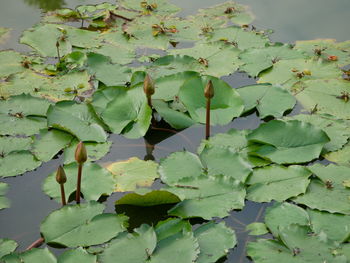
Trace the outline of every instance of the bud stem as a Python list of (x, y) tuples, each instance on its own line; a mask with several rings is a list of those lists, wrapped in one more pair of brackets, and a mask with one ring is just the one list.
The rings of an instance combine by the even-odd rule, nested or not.
[(42, 238), (40, 238), (32, 243), (32, 244), (25, 249), (26, 251), (31, 249), (34, 248), (40, 247), (44, 242), (44, 238), (40, 237)]
[(80, 204), (80, 199), (81, 183), (81, 179), (82, 173), (83, 163), (79, 163), (78, 170), (77, 186), (76, 193), (76, 203), (79, 204)]
[(148, 104), (151, 109), (153, 108), (152, 105), (152, 103), (151, 96), (147, 96), (147, 100)]
[(61, 196), (62, 207), (63, 206), (65, 206), (67, 204), (66, 201), (65, 193), (64, 184), (60, 184)]
[(206, 105), (206, 134), (205, 138), (208, 139), (209, 139), (210, 135), (210, 109), (211, 99), (209, 98), (207, 98)]
[(56, 44), (58, 59), (60, 63), (61, 60), (59, 47), (60, 45), (58, 40), (56, 43)]

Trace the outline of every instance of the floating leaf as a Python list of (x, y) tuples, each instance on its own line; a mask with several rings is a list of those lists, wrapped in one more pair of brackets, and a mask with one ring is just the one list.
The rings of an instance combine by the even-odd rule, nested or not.
[(0, 158), (0, 167), (2, 168), (0, 171), (0, 177), (10, 177), (20, 175), (28, 171), (29, 171), (33, 170), (41, 165), (41, 162), (36, 159), (31, 152), (27, 151), (16, 151), (18, 152), (13, 152), (9, 154), (4, 157)]
[(337, 151), (327, 153), (324, 157), (328, 160), (332, 162), (334, 162), (340, 165), (347, 166), (349, 167), (350, 165), (350, 143), (346, 143), (343, 148)]
[(118, 258), (118, 263), (144, 262), (148, 259), (153, 252), (156, 247), (157, 239), (156, 234), (153, 228), (147, 225), (143, 225), (137, 229), (131, 234), (127, 233), (123, 233), (119, 235), (108, 244), (108, 246), (99, 257), (100, 261), (104, 263), (114, 263)]
[(24, 138), (14, 137), (4, 136), (0, 136), (0, 152), (3, 157), (8, 154), (14, 152), (24, 150), (30, 150), (32, 141), (32, 138)]
[(206, 123), (206, 99), (204, 95), (204, 88), (208, 81), (211, 80), (214, 88), (214, 96), (211, 100), (210, 110), (211, 114), (211, 126), (216, 124), (223, 125), (229, 123), (233, 118), (239, 116), (243, 109), (243, 103), (237, 92), (233, 89), (225, 82), (217, 78), (208, 76), (202, 77), (195, 77), (188, 80), (181, 87), (179, 93), (179, 98), (189, 112), (190, 116), (196, 121), (202, 123)]
[(263, 235), (268, 233), (268, 231), (265, 224), (260, 222), (255, 222), (246, 226), (246, 230), (249, 231), (249, 235)]
[[(120, 64), (122, 65), (131, 63), (134, 59), (135, 59), (136, 55), (134, 50), (126, 47), (125, 46), (112, 43), (103, 43), (100, 47), (91, 49), (90, 51), (110, 58), (112, 63), (115, 64)], [(118, 52), (115, 51), (118, 50)]]
[(248, 139), (253, 142), (263, 144), (253, 152), (259, 156), (262, 156), (269, 159), (274, 162), (281, 164), (282, 163), (298, 163), (307, 162), (319, 157), (319, 156), (324, 145), (329, 142), (329, 139), (325, 132), (308, 123), (305, 123), (295, 120), (285, 122), (277, 120), (274, 120), (263, 124), (248, 135)]
[[(8, 189), (8, 184), (0, 182), (0, 210), (6, 208), (10, 207), (10, 202), (4, 195), (7, 193)], [(5, 255), (3, 251), (6, 251), (7, 247), (7, 241), (6, 244), (3, 244), (4, 240), (0, 239), (0, 258)]]
[(130, 193), (124, 196), (120, 199), (116, 201), (116, 205), (123, 205), (144, 206), (152, 206), (166, 204), (172, 204), (177, 203), (181, 201), (177, 196), (169, 192), (160, 190), (154, 190), (144, 194), (132, 193)]
[(191, 224), (186, 220), (181, 219), (172, 217), (167, 219), (163, 221), (158, 222), (155, 228), (156, 233), (158, 242), (185, 230), (186, 231), (190, 231), (192, 228)]
[(90, 254), (84, 249), (80, 247), (73, 250), (70, 250), (66, 251), (59, 256), (57, 263), (75, 263), (79, 262), (83, 263), (96, 263), (97, 261), (97, 256), (95, 255)]
[(64, 148), (69, 145), (69, 144), (74, 137), (68, 133), (63, 132), (59, 130), (53, 129), (49, 130), (45, 129), (40, 131), (40, 137), (34, 139), (33, 147), (32, 152), (38, 160), (46, 162), (52, 159), (58, 152)]
[(327, 211), (331, 213), (338, 213), (350, 215), (349, 203), (350, 190), (343, 185), (343, 181), (348, 179), (349, 177), (350, 168), (331, 164), (327, 166), (324, 166), (320, 164), (316, 164), (308, 167), (319, 179), (313, 179), (310, 184), (305, 194), (297, 197), (293, 199), (296, 203), (303, 204), (313, 209), (317, 209), (323, 211)]
[[(111, 140), (106, 142), (104, 143), (85, 142), (84, 145), (86, 149), (87, 153), (87, 158), (88, 156), (87, 162), (92, 162), (100, 159), (108, 153), (112, 144)], [(75, 162), (75, 151), (77, 144), (78, 146), (79, 141), (75, 139), (71, 143), (64, 151), (63, 157), (64, 159), (64, 163), (67, 164), (74, 162)]]
[(40, 230), (47, 244), (71, 247), (80, 246), (87, 246), (99, 244), (109, 241), (111, 239), (119, 233), (124, 231), (127, 217), (123, 215), (109, 214), (101, 214), (105, 207), (105, 206), (96, 202), (92, 202), (84, 204), (63, 206), (62, 208), (51, 213), (41, 224)]
[(265, 47), (260, 49), (255, 49), (257, 48), (247, 50), (239, 55), (244, 64), (239, 68), (246, 72), (250, 75), (254, 77), (258, 76), (260, 72), (261, 72), (271, 67), (280, 60), (285, 60), (285, 61), (293, 59), (305, 58), (306, 56), (301, 52), (292, 49), (290, 45), (277, 43), (277, 44)]
[(136, 190), (137, 187), (142, 187), (151, 186), (156, 178), (158, 178), (157, 167), (158, 169), (158, 164), (152, 161), (145, 161), (141, 160), (136, 157), (133, 157), (125, 161), (121, 161), (110, 164), (107, 168), (113, 175), (115, 180), (115, 191), (119, 192), (132, 191)]
[[(0, 259), (6, 255), (11, 253), (14, 252), (18, 245), (14, 240), (6, 239), (0, 239)], [(2, 182), (0, 185), (0, 189), (2, 184)], [(1, 189), (0, 191), (1, 193)], [(0, 207), (1, 209), (1, 205)]]
[[(81, 184), (81, 192), (83, 195), (85, 200), (97, 200), (103, 195), (109, 195), (113, 192), (114, 188), (114, 180), (112, 176), (108, 171), (97, 164), (91, 163), (86, 163), (83, 168), (83, 174)], [(76, 163), (72, 163), (63, 167), (67, 177), (67, 181), (64, 186), (66, 195), (68, 197), (76, 191), (76, 186), (78, 166)], [(44, 192), (52, 198), (54, 198), (57, 202), (61, 202), (61, 195), (60, 188), (56, 181), (56, 171), (47, 177), (44, 182), (42, 187)]]
[(30, 262), (34, 262), (53, 263), (57, 263), (55, 256), (46, 248), (42, 249), (34, 248), (33, 249), (20, 253), (15, 253), (6, 255), (6, 256), (1, 259), (4, 263), (13, 263)]
[(287, 167), (274, 165), (261, 168), (255, 169), (252, 175), (248, 180), (247, 183), (249, 186), (247, 190), (247, 199), (252, 201), (259, 202), (270, 202), (271, 200), (275, 200), (280, 202), (303, 193), (305, 193), (307, 187), (310, 182), (309, 178), (312, 173), (306, 168), (302, 166), (289, 166)]
[(100, 122), (90, 107), (86, 104), (78, 104), (72, 101), (61, 101), (63, 102), (56, 103), (55, 106), (51, 106), (48, 110), (48, 126), (66, 131), (76, 136), (79, 140), (84, 141), (105, 142), (107, 138), (106, 134), (102, 127)]
[(21, 72), (25, 70), (21, 63), (23, 59), (22, 55), (20, 53), (10, 50), (6, 51), (1, 51), (0, 54), (0, 79), (8, 76), (12, 74)]
[(32, 135), (40, 132), (39, 130), (46, 127), (46, 120), (44, 117), (46, 116), (46, 112), (50, 104), (48, 101), (41, 99), (33, 97), (29, 95), (21, 94), (23, 95), (14, 96), (9, 99), (4, 101), (0, 101), (0, 135)]
[(194, 235), (197, 239), (199, 244), (200, 249), (200, 253), (196, 262), (199, 263), (215, 263), (219, 259), (227, 254), (229, 250), (235, 246), (237, 242), (235, 232), (231, 229), (226, 226), (224, 222), (221, 222), (217, 224), (213, 222), (209, 222), (199, 227), (194, 231)]
[(278, 87), (264, 84), (256, 85), (246, 86), (237, 90), (239, 94), (243, 100), (245, 105), (244, 112), (248, 112), (255, 108), (256, 108), (259, 113), (259, 118), (264, 118), (270, 116), (277, 117), (282, 117), (285, 112), (292, 109), (296, 103), (296, 100), (289, 92)]
[(170, 215), (178, 216), (182, 218), (201, 217), (208, 220), (214, 217), (226, 217), (230, 211), (234, 209), (241, 209), (244, 205), (245, 190), (239, 183), (231, 178), (222, 176), (201, 176), (199, 177), (182, 179), (176, 186), (167, 188), (166, 190), (175, 194), (183, 201), (179, 203), (169, 211)]
[(152, 14), (167, 15), (174, 14), (180, 11), (181, 10), (177, 6), (170, 3), (166, 0), (155, 0), (149, 1), (149, 4), (147, 1), (135, 0), (120, 0), (119, 3), (122, 6), (128, 9), (133, 9), (133, 10), (145, 12), (147, 14), (148, 12)]

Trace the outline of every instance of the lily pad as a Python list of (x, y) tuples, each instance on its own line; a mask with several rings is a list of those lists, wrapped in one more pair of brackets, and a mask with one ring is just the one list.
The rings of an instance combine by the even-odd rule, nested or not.
[(346, 143), (343, 148), (337, 151), (327, 153), (324, 157), (328, 160), (336, 163), (343, 166), (350, 166), (350, 143)]
[[(113, 192), (114, 188), (114, 180), (112, 176), (108, 171), (97, 164), (91, 163), (86, 163), (83, 168), (83, 172), (81, 182), (81, 192), (83, 195), (85, 200), (97, 200), (104, 195), (108, 196)], [(67, 177), (67, 181), (64, 185), (67, 198), (74, 192), (76, 191), (76, 187), (78, 167), (77, 163), (73, 163), (63, 166)], [(57, 202), (61, 202), (61, 194), (59, 185), (56, 181), (56, 173), (51, 173), (45, 180), (42, 187), (44, 192), (52, 198), (54, 198)]]
[(4, 263), (20, 263), (25, 262), (23, 263), (35, 262), (56, 263), (57, 263), (57, 261), (54, 255), (46, 248), (42, 249), (34, 248), (33, 249), (20, 253), (15, 253), (9, 254), (5, 256), (1, 259)]
[(297, 197), (292, 200), (297, 203), (305, 205), (313, 209), (317, 209), (323, 211), (327, 211), (331, 213), (338, 213), (350, 215), (349, 203), (350, 190), (343, 185), (343, 181), (349, 179), (349, 175), (350, 168), (341, 166), (337, 166), (332, 164), (326, 166), (319, 164), (315, 164), (315, 165), (308, 167), (318, 178), (312, 180), (305, 194)]
[(277, 120), (274, 120), (263, 124), (247, 136), (250, 141), (263, 144), (253, 152), (259, 156), (267, 158), (276, 163), (280, 164), (285, 163), (290, 164), (307, 162), (319, 157), (320, 154), (324, 145), (330, 141), (325, 132), (308, 123), (305, 123), (295, 120), (285, 122)]
[(259, 202), (270, 202), (271, 200), (275, 200), (280, 202), (292, 197), (294, 197), (306, 192), (307, 187), (310, 182), (309, 178), (312, 173), (306, 168), (302, 166), (289, 166), (287, 167), (274, 165), (261, 168), (255, 169), (252, 175), (248, 180), (247, 183), (249, 186), (247, 190), (247, 199), (252, 201)]
[(201, 217), (208, 220), (214, 217), (223, 217), (228, 216), (229, 212), (234, 209), (239, 209), (243, 208), (244, 204), (245, 191), (241, 184), (233, 179), (225, 176), (218, 175), (216, 176), (202, 176), (194, 178), (187, 178), (182, 180), (174, 187), (165, 188), (166, 190), (175, 194), (183, 201), (179, 203), (167, 212), (171, 215), (178, 216), (182, 218)]
[(116, 201), (116, 205), (123, 205), (144, 206), (152, 206), (166, 204), (172, 204), (177, 203), (181, 201), (177, 196), (169, 192), (160, 190), (154, 190), (144, 194), (134, 193), (130, 193), (124, 196), (120, 199)]
[(145, 161), (141, 160), (136, 157), (133, 157), (125, 161), (121, 161), (110, 164), (107, 168), (113, 175), (115, 180), (115, 191), (118, 192), (133, 191), (140, 187), (152, 186), (154, 180), (159, 177), (157, 172), (158, 164), (152, 161)]
[(23, 150), (25, 151), (19, 151), (13, 152), (1, 158), (0, 159), (0, 165), (2, 168), (0, 172), (0, 177), (10, 177), (20, 175), (28, 171), (34, 170), (35, 169), (41, 165), (41, 162), (37, 160), (33, 154), (29, 151)]
[(45, 162), (51, 160), (58, 152), (67, 147), (73, 138), (71, 134), (54, 129), (49, 130), (45, 129), (40, 131), (40, 137), (34, 139), (33, 147), (32, 152), (38, 160)]
[(96, 263), (97, 261), (97, 256), (92, 254), (90, 254), (84, 249), (80, 247), (73, 250), (70, 250), (66, 251), (59, 256), (57, 263), (75, 263), (79, 262), (90, 263)]
[[(0, 210), (6, 208), (10, 207), (10, 202), (4, 195), (7, 193), (8, 189), (8, 184), (0, 182)], [(3, 251), (8, 250), (6, 250), (8, 246), (7, 243), (8, 243), (6, 240), (6, 244), (3, 244), (4, 240), (0, 240), (0, 258), (5, 255)]]
[(0, 54), (0, 79), (7, 77), (12, 74), (21, 72), (25, 70), (21, 63), (23, 59), (22, 55), (20, 53), (10, 50), (6, 51), (1, 51)]
[(167, 15), (174, 14), (180, 11), (180, 8), (166, 0), (151, 0), (147, 1), (135, 0), (120, 0), (119, 3), (122, 6), (128, 9), (131, 9), (142, 12), (146, 14), (152, 14)]
[(79, 140), (83, 141), (106, 142), (107, 136), (105, 132), (101, 126), (101, 123), (98, 119), (89, 105), (85, 104), (79, 104), (75, 102), (71, 101), (61, 101), (63, 102), (56, 103), (55, 106), (51, 106), (48, 110), (48, 126), (68, 132), (76, 136)]
[(289, 60), (303, 58), (307, 57), (302, 52), (294, 50), (292, 48), (290, 45), (277, 43), (263, 48), (257, 49), (250, 49), (240, 54), (240, 58), (244, 64), (239, 68), (246, 72), (250, 75), (254, 77), (258, 76), (260, 72), (261, 72), (271, 67), (280, 60)]
[(188, 80), (181, 87), (179, 93), (179, 98), (189, 112), (190, 116), (196, 121), (202, 123), (206, 123), (206, 99), (204, 95), (204, 89), (210, 79), (212, 81), (214, 89), (214, 96), (211, 100), (210, 110), (211, 118), (211, 125), (219, 124), (220, 125), (224, 125), (230, 122), (234, 118), (239, 116), (243, 110), (243, 103), (237, 92), (233, 89), (225, 82), (217, 78), (208, 76), (201, 77), (195, 77)]
[(248, 112), (255, 108), (256, 108), (259, 113), (259, 118), (264, 118), (270, 116), (277, 117), (282, 117), (285, 112), (292, 109), (296, 103), (296, 99), (287, 91), (279, 87), (274, 86), (270, 85), (262, 84), (260, 85), (255, 85), (247, 86), (237, 89), (237, 91), (243, 100), (244, 102), (244, 112)]
[(46, 127), (46, 112), (50, 104), (48, 101), (30, 96), (31, 95), (22, 94), (0, 102), (0, 135), (32, 135), (40, 132), (39, 130)]
[(24, 150), (30, 150), (33, 139), (28, 137), (24, 138), (14, 137), (4, 136), (0, 136), (0, 152), (3, 157), (8, 154), (14, 152)]
[(125, 226), (127, 219), (127, 217), (123, 215), (109, 214), (101, 214), (105, 207), (105, 206), (96, 202), (91, 202), (85, 204), (64, 206), (62, 208), (51, 213), (41, 224), (40, 230), (44, 238), (46, 243), (55, 246), (59, 245), (68, 247), (83, 246), (83, 247), (93, 245), (100, 244), (108, 241), (121, 232), (126, 230)]
[(199, 263), (215, 263), (219, 259), (227, 254), (229, 250), (233, 248), (237, 243), (235, 232), (231, 229), (226, 226), (224, 222), (221, 222), (217, 224), (213, 222), (209, 222), (200, 226), (194, 231), (194, 235), (197, 239), (199, 244), (200, 249), (200, 253), (196, 262)]
[[(0, 259), (6, 255), (11, 253), (14, 252), (18, 245), (14, 240), (6, 239), (0, 239)], [(2, 182), (0, 185), (0, 189), (2, 184)]]
[[(111, 141), (108, 141), (103, 143), (87, 142), (84, 143), (87, 153), (87, 162), (91, 162), (96, 161), (100, 159), (108, 153), (111, 147), (112, 143)], [(65, 165), (70, 163), (75, 162), (75, 153), (76, 147), (80, 141), (77, 140), (75, 138), (67, 148), (65, 148), (63, 155)]]
[(263, 235), (268, 233), (268, 231), (265, 224), (260, 222), (255, 222), (246, 226), (246, 230), (249, 231), (249, 235)]

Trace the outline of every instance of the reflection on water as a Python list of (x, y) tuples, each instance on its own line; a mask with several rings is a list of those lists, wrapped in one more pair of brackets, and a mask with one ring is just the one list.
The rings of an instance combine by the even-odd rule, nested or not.
[(57, 9), (61, 8), (66, 4), (64, 0), (23, 0), (27, 5), (34, 6), (39, 8), (45, 11), (48, 11)]

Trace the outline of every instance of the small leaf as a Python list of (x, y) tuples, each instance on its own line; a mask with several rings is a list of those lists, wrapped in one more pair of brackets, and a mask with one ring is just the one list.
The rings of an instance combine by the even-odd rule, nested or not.
[(265, 224), (263, 223), (258, 222), (254, 222), (246, 226), (246, 230), (249, 231), (249, 235), (263, 235), (268, 233), (268, 231)]

